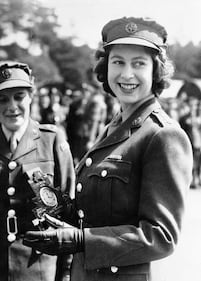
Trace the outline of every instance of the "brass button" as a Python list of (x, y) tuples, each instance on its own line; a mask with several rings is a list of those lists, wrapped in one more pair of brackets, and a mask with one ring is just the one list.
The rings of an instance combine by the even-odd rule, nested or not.
[(92, 162), (92, 158), (87, 158), (85, 162), (86, 166), (89, 167), (91, 166)]
[(82, 190), (82, 184), (80, 183), (78, 183), (76, 187), (77, 191), (77, 192), (81, 192)]
[(11, 161), (10, 163), (9, 161), (8, 167), (10, 170), (14, 170), (17, 166), (17, 163), (15, 161)]
[(101, 175), (102, 177), (106, 177), (107, 175), (107, 170), (102, 170)]
[(15, 188), (14, 187), (10, 187), (7, 189), (7, 193), (9, 196), (13, 196), (15, 193)]
[(83, 219), (84, 218), (84, 214), (83, 210), (79, 209), (81, 210), (78, 210), (78, 215), (80, 219)]
[(111, 271), (112, 273), (116, 273), (118, 271), (118, 267), (114, 266), (111, 266)]
[(10, 233), (7, 237), (8, 242), (12, 243), (13, 242), (16, 240), (16, 235), (14, 233)]
[(15, 210), (11, 209), (9, 210), (8, 211), (8, 217), (14, 217), (16, 213), (15, 214)]

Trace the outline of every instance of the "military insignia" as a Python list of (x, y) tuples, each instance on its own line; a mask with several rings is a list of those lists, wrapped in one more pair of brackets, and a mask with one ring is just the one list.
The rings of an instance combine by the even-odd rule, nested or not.
[(48, 176), (44, 173), (38, 168), (39, 169), (32, 169), (31, 171), (27, 171), (26, 174), (27, 174), (29, 178), (28, 182), (33, 191), (35, 195), (36, 196), (32, 198), (33, 206), (33, 207), (32, 211), (35, 217), (35, 218), (32, 222), (33, 224), (43, 230), (47, 228), (48, 227), (45, 221), (44, 216), (46, 214), (48, 214), (59, 219), (61, 218), (61, 214), (63, 211), (63, 207), (64, 201), (63, 196), (60, 191), (56, 188), (54, 188)]
[(135, 33), (138, 29), (136, 24), (133, 22), (129, 22), (131, 23), (126, 24), (125, 28), (126, 32), (131, 34)]
[(58, 203), (57, 198), (55, 194), (51, 189), (47, 187), (44, 187), (40, 189), (40, 196), (42, 201), (45, 205), (49, 207), (53, 207), (57, 206)]
[(142, 123), (142, 118), (140, 117), (138, 117), (132, 121), (132, 126), (135, 127), (140, 127)]
[(64, 151), (68, 149), (69, 147), (69, 145), (66, 141), (62, 143), (61, 142), (60, 147), (61, 151)]
[(5, 78), (5, 80), (10, 78), (12, 74), (12, 70), (10, 69), (5, 69), (1, 71), (1, 75), (4, 80)]
[(113, 154), (109, 155), (106, 159), (113, 160), (122, 160), (122, 155), (114, 155)]

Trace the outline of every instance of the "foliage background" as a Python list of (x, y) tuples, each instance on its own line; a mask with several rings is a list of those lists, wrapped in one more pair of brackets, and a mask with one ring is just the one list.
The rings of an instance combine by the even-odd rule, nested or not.
[[(59, 31), (60, 27), (58, 23), (58, 17), (54, 9), (46, 7), (40, 2), (36, 0), (1, 0), (0, 11), (0, 59), (18, 60), (29, 64), (33, 70), (38, 85), (51, 83), (62, 84), (65, 88), (78, 89), (82, 87), (83, 83), (91, 83), (92, 78), (89, 71), (94, 65), (94, 50), (87, 45), (78, 46), (74, 45), (74, 37), (63, 37), (59, 36)], [(201, 43), (195, 45), (192, 41), (183, 46), (176, 42), (168, 48), (169, 55), (176, 67), (175, 78), (179, 79), (183, 79), (187, 77), (197, 78), (201, 78)]]

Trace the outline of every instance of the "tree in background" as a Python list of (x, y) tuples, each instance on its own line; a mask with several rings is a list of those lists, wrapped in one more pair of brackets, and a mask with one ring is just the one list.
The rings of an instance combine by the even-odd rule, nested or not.
[(48, 52), (49, 45), (57, 39), (57, 34), (56, 29), (58, 28), (57, 19), (53, 9), (45, 8), (36, 0), (2, 0), (0, 12), (0, 50), (3, 51), (1, 59), (18, 60), (29, 64), (33, 69), (35, 75), (38, 79), (37, 83), (51, 79), (62, 80), (62, 79), (56, 66), (49, 57)]
[(58, 33), (59, 24), (54, 10), (43, 6), (38, 0), (2, 0), (0, 12), (0, 59), (18, 60), (29, 64), (32, 68), (38, 84), (45, 84), (53, 81), (58, 82), (70, 83), (75, 87), (80, 87), (81, 83), (86, 82), (86, 77), (85, 72), (91, 63), (89, 57), (92, 50), (87, 46), (76, 47), (72, 43), (72, 38), (67, 38), (63, 39), (59, 38)]
[[(42, 1), (32, 0), (1, 0), (0, 15), (0, 59), (4, 59), (19, 60), (29, 64), (32, 68), (37, 79), (36, 83), (40, 85), (49, 83), (55, 81), (55, 83), (61, 83), (73, 89), (79, 89), (85, 83), (90, 83), (87, 71), (93, 67), (93, 55), (94, 51), (88, 45), (79, 46), (75, 46), (73, 42), (73, 37), (60, 38), (58, 34), (59, 28), (58, 19), (54, 9), (42, 5)], [(187, 45), (182, 46), (177, 42), (169, 48), (170, 56), (175, 63), (176, 69), (175, 78), (183, 78), (184, 75), (194, 78), (201, 78), (201, 44), (195, 46), (191, 41)]]
[(81, 89), (83, 82), (88, 82), (87, 79), (88, 78), (87, 73), (88, 69), (92, 66), (92, 50), (86, 45), (79, 47), (75, 47), (72, 42), (73, 38), (69, 38), (67, 39), (58, 39), (50, 48), (50, 55), (51, 59), (55, 62), (64, 80), (64, 83), (68, 85), (74, 85), (74, 88)]
[(176, 70), (175, 74), (175, 78), (182, 79), (186, 76), (188, 77), (197, 78), (201, 78), (201, 67), (199, 70), (198, 63), (198, 54), (201, 53), (201, 46), (200, 44), (196, 46), (191, 42), (190, 42), (184, 46), (182, 46), (178, 43), (176, 43), (169, 48), (170, 57), (171, 57), (175, 65)]

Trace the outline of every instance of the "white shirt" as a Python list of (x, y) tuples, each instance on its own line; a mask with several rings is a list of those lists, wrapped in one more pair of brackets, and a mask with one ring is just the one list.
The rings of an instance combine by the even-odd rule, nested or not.
[(8, 130), (2, 123), (1, 127), (2, 125), (2, 130), (8, 141), (10, 140), (11, 136), (14, 132), (16, 133), (16, 138), (18, 142), (18, 144), (24, 134), (28, 126), (28, 124), (29, 120), (27, 120), (20, 128), (19, 130), (15, 131), (13, 131), (15, 132)]

